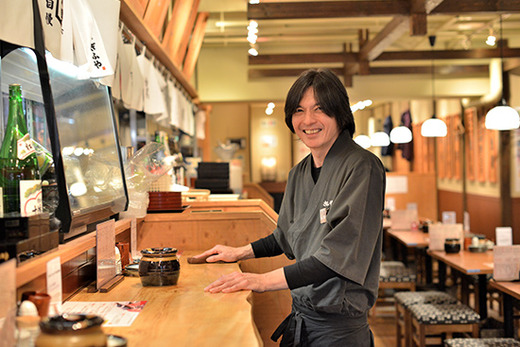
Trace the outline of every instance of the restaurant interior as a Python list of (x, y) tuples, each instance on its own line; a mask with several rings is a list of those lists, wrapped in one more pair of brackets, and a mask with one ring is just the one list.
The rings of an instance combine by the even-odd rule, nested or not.
[[(37, 51), (13, 50), (10, 45), (29, 46), (0, 34), (2, 56), (0, 68), (4, 116), (0, 121), (0, 134), (3, 138), (7, 116), (7, 85), (22, 77), (32, 134), (55, 159), (50, 182), (60, 197), (42, 216), (17, 218), (39, 230), (38, 247), (44, 247), (43, 229), (50, 236), (46, 250), (21, 258), (22, 240), (0, 265), (1, 289), (9, 303), (0, 309), (3, 324), (0, 339), (9, 345), (55, 345), (57, 338), (68, 339), (50, 318), (50, 313), (104, 310), (103, 324), (90, 316), (84, 336), (135, 346), (147, 344), (194, 346), (277, 346), (269, 337), (291, 309), (290, 290), (209, 295), (202, 290), (212, 281), (234, 271), (262, 273), (293, 263), (284, 256), (225, 264), (191, 264), (190, 257), (219, 243), (236, 247), (269, 235), (275, 228), (290, 169), (310, 153), (285, 124), (284, 104), (288, 89), (301, 73), (310, 68), (328, 68), (340, 77), (348, 92), (356, 125), (355, 142), (381, 159), (387, 173), (383, 230), (383, 249), (378, 300), (368, 315), (376, 346), (520, 346), (520, 0), (380, 0), (294, 1), (256, 0), (111, 0), (105, 12), (92, 6), (93, 21), (98, 21), (100, 42), (105, 41), (106, 63), (114, 56), (112, 74), (70, 77), (60, 61)], [(161, 260), (177, 268), (166, 283), (156, 284), (150, 267)], [(39, 316), (23, 314), (25, 301), (34, 302)], [(8, 216), (1, 219), (3, 231), (15, 230)], [(45, 60), (50, 75), (42, 78), (41, 60)], [(38, 299), (46, 302), (43, 315)], [(44, 46), (56, 57), (58, 50)]]

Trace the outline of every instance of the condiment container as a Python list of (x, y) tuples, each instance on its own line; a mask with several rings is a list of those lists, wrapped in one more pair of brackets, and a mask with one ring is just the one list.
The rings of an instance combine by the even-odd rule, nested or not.
[(456, 238), (447, 238), (445, 241), (444, 248), (446, 253), (457, 253), (459, 252), (461, 248), (460, 244), (460, 240)]
[(36, 347), (53, 347), (57, 346), (78, 347), (105, 347), (107, 344), (107, 336), (102, 332), (101, 326), (104, 320), (100, 317), (95, 315), (77, 314), (64, 314), (43, 319), (40, 325), (41, 334), (38, 337), (35, 344)]
[(180, 264), (176, 254), (178, 249), (172, 248), (148, 248), (141, 251), (142, 257), (139, 264), (139, 275), (143, 286), (168, 286), (177, 284), (180, 272)]

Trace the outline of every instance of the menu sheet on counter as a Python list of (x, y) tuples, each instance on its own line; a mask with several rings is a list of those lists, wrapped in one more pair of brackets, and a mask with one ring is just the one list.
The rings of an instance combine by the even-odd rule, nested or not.
[(132, 301), (102, 302), (95, 302), (67, 301), (62, 306), (63, 313), (74, 314), (72, 313), (93, 314), (104, 318), (103, 326), (112, 327), (130, 327), (144, 307), (147, 301)]

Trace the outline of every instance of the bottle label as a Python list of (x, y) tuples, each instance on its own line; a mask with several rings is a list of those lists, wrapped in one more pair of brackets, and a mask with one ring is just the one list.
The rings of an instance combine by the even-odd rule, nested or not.
[(29, 134), (27, 134), (17, 141), (17, 155), (18, 159), (22, 160), (26, 158), (31, 154), (35, 152), (35, 148), (34, 147), (33, 142), (30, 137)]
[(19, 182), (20, 192), (20, 214), (25, 217), (38, 214), (42, 212), (42, 197), (41, 180), (22, 180)]

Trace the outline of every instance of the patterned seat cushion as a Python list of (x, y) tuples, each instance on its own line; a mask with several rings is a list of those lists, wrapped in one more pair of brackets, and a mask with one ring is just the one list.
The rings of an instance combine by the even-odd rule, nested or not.
[(416, 304), (418, 305), (413, 305), (408, 308), (415, 319), (422, 324), (466, 324), (479, 322), (480, 318), (479, 314), (474, 311), (468, 306), (461, 304)]
[(453, 339), (448, 339), (443, 342), (446, 347), (507, 347), (520, 346), (520, 341), (516, 340), (512, 338), (457, 338)]
[(457, 299), (450, 295), (444, 292), (436, 291), (432, 291), (412, 292), (404, 291), (402, 292), (398, 292), (394, 294), (395, 301), (401, 305), (405, 307), (418, 304), (456, 304), (458, 303)]
[(410, 269), (404, 266), (404, 264), (400, 262), (385, 262), (387, 261), (381, 263), (380, 275), (379, 282), (415, 282), (416, 278), (416, 274)]

